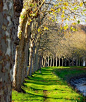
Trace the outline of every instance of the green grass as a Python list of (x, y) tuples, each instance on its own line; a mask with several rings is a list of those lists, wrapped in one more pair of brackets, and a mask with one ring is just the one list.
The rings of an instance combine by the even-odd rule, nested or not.
[(31, 76), (33, 77), (29, 77), (25, 79), (25, 82), (23, 86), (22, 85), (22, 89), (27, 93), (21, 93), (14, 90), (13, 90), (12, 94), (12, 98), (13, 102), (86, 102), (85, 97), (84, 97), (80, 94), (75, 91), (67, 82), (69, 78), (73, 77), (73, 76), (86, 74), (86, 68), (82, 67), (83, 68), (79, 67), (49, 67), (45, 68), (42, 68), (41, 73), (39, 72), (41, 71), (34, 72), (36, 73)]

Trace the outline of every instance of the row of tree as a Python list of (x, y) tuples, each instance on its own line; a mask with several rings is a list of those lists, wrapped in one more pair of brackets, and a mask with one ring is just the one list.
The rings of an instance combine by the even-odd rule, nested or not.
[[(66, 30), (60, 28), (60, 25), (56, 24), (54, 23), (56, 22), (51, 23), (53, 22), (50, 23), (50, 20), (47, 20), (46, 25), (47, 23), (47, 28), (48, 26), (49, 30), (44, 32), (45, 33), (42, 37), (41, 42), (41, 46), (39, 50), (39, 53), (43, 53), (43, 56), (45, 60), (46, 58), (46, 63), (50, 62), (48, 60), (49, 56), (51, 60), (51, 63), (54, 63), (54, 62), (52, 62), (52, 58), (53, 60), (53, 61), (55, 60), (55, 65), (57, 66), (57, 62), (56, 60), (59, 60), (59, 67), (60, 65), (60, 59), (64, 59), (63, 58), (67, 60), (69, 60), (70, 64), (66, 64), (69, 65), (74, 65), (73, 61), (74, 63), (74, 59), (77, 66), (83, 65), (84, 67), (86, 64), (85, 65), (86, 61), (85, 62), (86, 58), (86, 32), (85, 30), (86, 26), (84, 25), (76, 25), (74, 26), (70, 25), (70, 27)], [(74, 32), (72, 29), (72, 28), (76, 30)], [(46, 17), (45, 19), (47, 19)], [(47, 65), (49, 65), (48, 63)], [(63, 65), (62, 63), (61, 65)]]

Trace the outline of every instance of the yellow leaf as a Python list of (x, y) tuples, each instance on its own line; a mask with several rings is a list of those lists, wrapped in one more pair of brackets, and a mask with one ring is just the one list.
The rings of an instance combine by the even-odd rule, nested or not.
[(61, 12), (64, 13), (64, 10)]
[(64, 9), (68, 9), (65, 5), (64, 8)]
[(83, 6), (83, 2), (80, 2), (80, 6), (82, 7)]
[(62, 3), (66, 6), (68, 6), (68, 3), (66, 2)]
[(71, 31), (73, 28), (74, 27), (71, 27)]
[(53, 19), (51, 18), (53, 17), (49, 17), (49, 20)]
[(72, 32), (73, 31), (76, 31), (77, 29), (73, 27), (71, 27)]
[(76, 31), (75, 27), (74, 29), (73, 27), (73, 31)]
[(55, 9), (51, 8), (51, 11), (55, 12)]
[(72, 22), (72, 25), (76, 25), (75, 21), (73, 24)]
[(61, 3), (58, 4), (61, 5)]
[(64, 25), (64, 30), (67, 30), (68, 26), (67, 24), (65, 27)]
[(66, 16), (63, 14), (62, 13), (61, 18), (64, 18)]
[(31, 22), (33, 20), (30, 19), (29, 21)]
[(42, 29), (38, 28), (38, 32), (42, 31), (40, 30)]
[(56, 9), (58, 10), (59, 13), (61, 10), (61, 8)]
[(48, 26), (47, 28), (45, 25), (44, 30), (48, 30)]
[(66, 19), (69, 21), (69, 18)]
[(71, 8), (72, 11), (75, 9)]

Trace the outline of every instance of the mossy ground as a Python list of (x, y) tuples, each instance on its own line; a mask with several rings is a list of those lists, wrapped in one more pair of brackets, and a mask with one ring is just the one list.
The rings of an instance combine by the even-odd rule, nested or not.
[(19, 92), (18, 92), (14, 90), (12, 92), (12, 98), (13, 102), (86, 102), (85, 97), (84, 97), (80, 94), (76, 92), (77, 91), (73, 89), (67, 82), (69, 78), (74, 76), (79, 75), (86, 74), (86, 68), (82, 67), (46, 67), (48, 68), (43, 68), (42, 67), (41, 72), (39, 70), (32, 75), (32, 77), (30, 77), (26, 78), (24, 83), (22, 87), (21, 88), (27, 93)]

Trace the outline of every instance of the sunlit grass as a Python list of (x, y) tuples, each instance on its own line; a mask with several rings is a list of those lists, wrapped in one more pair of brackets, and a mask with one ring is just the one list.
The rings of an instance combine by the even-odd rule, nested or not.
[(27, 93), (21, 93), (14, 90), (13, 89), (12, 96), (12, 100), (15, 102), (86, 102), (84, 97), (78, 93), (69, 85), (68, 85), (67, 81), (69, 80), (67, 79), (76, 75), (79, 75), (84, 73), (85, 75), (86, 71), (86, 68), (77, 67), (71, 68), (73, 67), (48, 67), (46, 68), (42, 68), (41, 73), (40, 72), (40, 71), (35, 72), (35, 74), (33, 74), (31, 78), (29, 75), (29, 77), (25, 79), (25, 82), (23, 86), (22, 85), (22, 89)]

